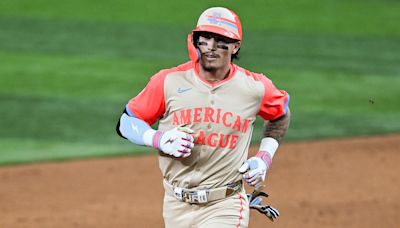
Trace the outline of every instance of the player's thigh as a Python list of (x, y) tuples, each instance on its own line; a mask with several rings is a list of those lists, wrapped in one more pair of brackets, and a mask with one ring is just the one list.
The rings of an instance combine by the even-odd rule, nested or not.
[(164, 195), (163, 214), (165, 228), (187, 228), (188, 224), (192, 224), (194, 216), (190, 204), (185, 203), (178, 200), (173, 196), (167, 193)]
[(199, 225), (199, 228), (228, 228), (237, 227), (244, 228), (248, 227), (249, 219), (249, 206), (247, 198), (244, 192), (242, 192), (218, 202), (205, 208), (204, 209), (202, 215), (199, 215), (202, 217), (202, 221)]

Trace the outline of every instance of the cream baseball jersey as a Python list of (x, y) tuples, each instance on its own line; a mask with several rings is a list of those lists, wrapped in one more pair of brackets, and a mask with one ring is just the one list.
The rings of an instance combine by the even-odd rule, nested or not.
[(176, 158), (159, 152), (159, 164), (162, 174), (166, 181), (175, 186), (195, 190), (199, 189), (220, 187), (241, 179), (238, 169), (247, 158), (254, 124), (257, 114), (266, 120), (273, 120), (285, 114), (289, 103), (289, 96), (286, 91), (277, 89), (269, 79), (263, 75), (251, 72), (231, 63), (229, 76), (222, 81), (212, 84), (202, 79), (198, 72), (198, 65), (191, 61), (173, 68), (162, 70), (153, 76), (145, 88), (135, 97), (128, 102), (127, 109), (137, 117), (151, 125), (159, 121), (158, 129), (162, 131), (169, 130), (178, 126), (186, 126), (195, 131), (195, 145), (190, 156), (186, 158)]

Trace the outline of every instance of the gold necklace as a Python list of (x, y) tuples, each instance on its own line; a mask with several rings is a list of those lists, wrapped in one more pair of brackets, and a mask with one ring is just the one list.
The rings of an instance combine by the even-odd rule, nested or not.
[(218, 82), (222, 80), (220, 79), (206, 79), (207, 81), (212, 82)]

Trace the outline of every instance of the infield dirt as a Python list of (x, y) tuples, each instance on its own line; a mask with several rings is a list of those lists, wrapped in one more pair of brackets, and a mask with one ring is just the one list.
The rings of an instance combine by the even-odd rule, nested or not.
[[(256, 212), (251, 212), (250, 227), (305, 227), (309, 228), (352, 227), (377, 227), (390, 228), (400, 227), (400, 151), (400, 135), (389, 135), (342, 139), (286, 143), (282, 145), (275, 158), (266, 182), (271, 204), (280, 210), (282, 216), (274, 223)], [(161, 177), (156, 156), (130, 156), (124, 157), (50, 163), (46, 163), (0, 167), (0, 228), (47, 228), (94, 227), (98, 228), (151, 227), (163, 227), (162, 212), (162, 201), (163, 193)], [(252, 148), (250, 153), (254, 155), (256, 148)]]

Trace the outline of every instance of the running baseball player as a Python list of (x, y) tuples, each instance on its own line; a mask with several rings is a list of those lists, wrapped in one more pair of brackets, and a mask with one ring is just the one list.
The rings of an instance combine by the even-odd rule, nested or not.
[[(196, 27), (188, 37), (188, 46), (190, 61), (176, 67), (162, 70), (152, 76), (146, 87), (137, 95), (128, 102), (117, 126), (117, 133), (135, 144), (152, 147), (158, 150), (159, 166), (164, 180), (163, 184), (165, 189), (163, 213), (166, 228), (193, 227), (205, 228), (248, 227), (250, 207), (257, 209), (272, 219), (279, 214), (272, 208), (259, 205), (261, 192), (257, 191), (252, 195), (246, 195), (242, 181), (258, 190), (262, 186), (275, 153), (288, 128), (290, 120), (289, 96), (286, 91), (277, 89), (265, 75), (251, 72), (232, 63), (238, 56), (242, 40), (242, 27), (238, 16), (231, 10), (221, 7), (213, 7), (204, 11), (200, 16)], [(257, 114), (265, 120), (262, 141), (256, 156), (248, 158), (248, 150)], [(158, 121), (158, 130), (150, 127)]]

